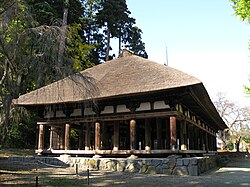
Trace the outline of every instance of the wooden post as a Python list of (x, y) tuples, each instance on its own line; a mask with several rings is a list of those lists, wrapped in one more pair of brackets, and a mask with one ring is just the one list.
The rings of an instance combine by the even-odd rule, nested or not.
[(38, 146), (38, 150), (43, 150), (44, 146), (44, 125), (43, 124), (39, 124), (39, 133)]
[(102, 123), (102, 131), (101, 135), (102, 145), (101, 144), (102, 149), (106, 149), (110, 146), (108, 141), (107, 130), (108, 128), (107, 123), (103, 122)]
[(187, 132), (186, 121), (184, 120), (182, 120), (180, 126), (180, 133), (181, 131), (180, 136), (181, 150), (187, 150)]
[(60, 149), (63, 150), (65, 149), (65, 127), (63, 127), (61, 128), (60, 137)]
[(135, 146), (135, 142), (136, 128), (136, 121), (134, 120), (130, 120), (130, 148), (131, 150), (135, 150), (136, 144)]
[(69, 143), (70, 135), (70, 124), (65, 124), (65, 150), (69, 150), (70, 148), (70, 141)]
[(188, 130), (188, 137), (189, 141), (188, 148), (190, 150), (194, 150), (194, 128), (192, 124), (189, 124), (188, 127), (189, 127)]
[(49, 149), (52, 149), (53, 147), (53, 130), (54, 130), (52, 125), (51, 124), (50, 131), (50, 140)]
[(157, 133), (157, 149), (162, 149), (162, 123), (160, 122), (162, 122), (160, 118), (156, 118)]
[(114, 145), (113, 150), (117, 151), (118, 149), (119, 151), (119, 123), (115, 124), (114, 122)]
[(95, 150), (100, 150), (101, 142), (101, 133), (100, 124), (101, 123), (97, 122), (95, 124)]
[(151, 128), (150, 119), (145, 119), (145, 149), (146, 151), (150, 151), (151, 149)]
[(81, 150), (83, 146), (83, 126), (84, 125), (80, 124), (79, 134), (78, 145), (78, 150)]
[(90, 124), (86, 124), (86, 128), (85, 139), (85, 150), (90, 150)]
[(171, 150), (175, 150), (176, 149), (176, 145), (177, 141), (176, 143), (177, 138), (176, 127), (176, 117), (174, 116), (170, 116), (170, 146)]

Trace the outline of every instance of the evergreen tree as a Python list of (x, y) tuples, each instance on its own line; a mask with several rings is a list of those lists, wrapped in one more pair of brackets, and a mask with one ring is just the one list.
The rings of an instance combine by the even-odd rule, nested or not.
[(127, 47), (132, 50), (137, 54), (143, 57), (147, 58), (147, 54), (145, 51), (145, 45), (141, 40), (141, 35), (142, 31), (138, 27), (134, 26), (135, 22), (135, 19), (129, 16), (131, 12), (128, 9), (126, 4), (126, 0), (104, 0), (101, 5), (103, 5), (102, 6), (101, 10), (97, 13), (97, 23), (101, 26), (99, 27), (104, 28), (104, 32), (106, 35), (106, 52), (105, 57), (106, 61), (113, 57), (110, 57), (109, 52), (111, 48), (110, 43), (110, 39), (113, 38), (118, 38), (119, 46), (119, 52), (120, 54), (122, 42), (123, 43), (124, 43), (126, 47)]
[(144, 58), (148, 58), (148, 56), (145, 50), (145, 43), (142, 42), (142, 36), (141, 38), (142, 30), (136, 26), (131, 27), (133, 28), (129, 28), (129, 31), (128, 29), (127, 34), (123, 41), (124, 41), (126, 48), (127, 48), (135, 53), (135, 54)]
[(106, 42), (107, 40), (105, 59), (106, 61), (110, 59), (109, 52), (111, 48), (110, 43), (110, 39), (113, 38), (120, 38), (122, 33), (123, 33), (124, 27), (129, 21), (133, 21), (129, 17), (130, 12), (127, 7), (126, 2), (126, 0), (104, 0), (102, 3), (102, 8), (97, 14), (97, 22), (100, 26), (101, 27), (105, 29), (104, 33), (106, 34)]
[(99, 10), (100, 10), (101, 6), (101, 0), (84, 0), (82, 1), (84, 9), (83, 14), (81, 18), (82, 28), (82, 36), (84, 43), (88, 44), (88, 45), (92, 46), (92, 50), (90, 52), (88, 56), (88, 61), (89, 61), (95, 64), (98, 64), (105, 59), (105, 51), (104, 46), (105, 48), (104, 40), (104, 36), (101, 32), (99, 27), (97, 23), (96, 15)]

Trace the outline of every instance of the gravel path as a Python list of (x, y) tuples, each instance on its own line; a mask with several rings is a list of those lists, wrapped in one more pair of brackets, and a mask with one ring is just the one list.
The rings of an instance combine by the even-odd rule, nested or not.
[[(202, 176), (181, 176), (159, 175), (149, 175), (133, 173), (122, 173), (114, 172), (116, 173), (104, 172), (90, 172), (90, 186), (120, 186), (131, 187), (135, 186), (146, 187), (158, 187), (164, 186), (183, 187), (187, 186), (198, 187), (227, 187), (250, 186), (250, 160), (242, 160), (240, 161), (235, 161), (230, 163), (225, 167), (220, 168), (201, 175)], [(40, 186), (87, 186), (87, 177), (86, 171), (82, 171), (79, 168), (79, 176), (75, 176), (75, 168), (51, 168), (40, 166), (39, 165), (36, 171), (37, 166), (33, 164), (13, 162), (11, 163), (6, 160), (0, 160), (0, 186), (34, 186), (36, 176), (39, 176), (39, 182)], [(52, 184), (51, 181), (55, 181)]]

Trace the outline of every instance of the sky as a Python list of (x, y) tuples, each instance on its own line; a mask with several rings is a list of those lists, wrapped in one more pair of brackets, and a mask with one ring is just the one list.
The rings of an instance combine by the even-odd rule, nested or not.
[(162, 64), (166, 63), (168, 55), (168, 66), (178, 69), (195, 77), (202, 81), (208, 92), (212, 100), (216, 100), (216, 95), (219, 91), (225, 93), (228, 99), (245, 106), (250, 106), (250, 97), (248, 98), (244, 91), (244, 85), (250, 85), (250, 69), (248, 43), (250, 32), (250, 26), (240, 20), (235, 16), (229, 0), (137, 0), (127, 0), (127, 5), (132, 17), (136, 19), (136, 25), (143, 30), (142, 40), (145, 44), (149, 59)]

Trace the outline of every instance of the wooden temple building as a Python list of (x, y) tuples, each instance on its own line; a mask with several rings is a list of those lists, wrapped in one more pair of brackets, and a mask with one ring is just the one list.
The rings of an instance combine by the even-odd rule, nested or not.
[(109, 61), (86, 70), (21, 96), (15, 101), (15, 105), (24, 107), (37, 113), (38, 118), (37, 153), (44, 154), (103, 155), (125, 155), (136, 154), (140, 155), (151, 154), (157, 155), (175, 153), (200, 154), (210, 151), (216, 151), (216, 133), (220, 130), (227, 128), (224, 122), (219, 115), (209, 97), (204, 85), (196, 78), (180, 71), (134, 55), (125, 49), (120, 58)]

